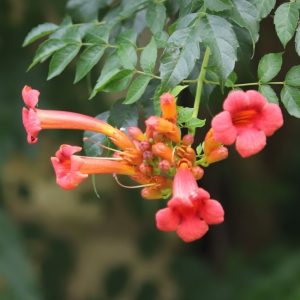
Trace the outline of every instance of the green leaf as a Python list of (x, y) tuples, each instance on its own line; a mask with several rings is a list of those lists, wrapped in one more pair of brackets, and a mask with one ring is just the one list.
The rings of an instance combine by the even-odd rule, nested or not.
[(131, 30), (128, 30), (123, 32), (118, 36), (117, 41), (118, 46), (117, 53), (120, 62), (122, 66), (126, 69), (134, 69), (137, 63), (137, 57), (135, 44), (136, 38), (136, 33)]
[(137, 105), (133, 104), (129, 105), (122, 104), (121, 102), (116, 102), (112, 107), (110, 116), (109, 121), (109, 123), (116, 127), (121, 128), (126, 128), (132, 126), (137, 126), (138, 120), (138, 112)]
[(92, 24), (90, 28), (87, 32), (84, 38), (85, 42), (90, 43), (102, 45), (100, 44), (106, 44), (108, 43), (109, 35), (109, 27), (102, 24)]
[(293, 66), (287, 73), (285, 79), (285, 83), (288, 85), (299, 87), (300, 87), (300, 65), (296, 65), (298, 66)]
[(205, 124), (206, 120), (204, 118), (204, 120), (196, 118), (191, 118), (186, 122), (185, 126), (190, 129), (198, 128), (201, 127), (205, 126)]
[(103, 92), (114, 92), (114, 93), (122, 91), (128, 88), (134, 74), (133, 72), (132, 72), (120, 78), (118, 78), (108, 83), (103, 90)]
[[(109, 139), (105, 135), (100, 133), (96, 133), (93, 131), (84, 131), (84, 136), (83, 143), (85, 154), (88, 156), (96, 157), (98, 156), (102, 156), (105, 151), (105, 149), (99, 145), (103, 145), (106, 146), (109, 144)], [(110, 111), (106, 111), (96, 116), (96, 118), (105, 121), (106, 123), (110, 115)]]
[(93, 98), (97, 93), (105, 89), (108, 84), (111, 84), (124, 78), (125, 77), (129, 76), (129, 74), (133, 74), (133, 70), (129, 70), (123, 69), (124, 70), (117, 69), (113, 69), (105, 73), (102, 72), (98, 80), (97, 81), (95, 86), (89, 99)]
[(177, 113), (178, 117), (177, 118), (177, 122), (180, 124), (188, 122), (191, 118), (193, 113), (193, 108), (178, 106), (177, 107)]
[(128, 90), (126, 98), (124, 102), (122, 103), (127, 104), (131, 104), (137, 101), (138, 101), (145, 91), (151, 79), (151, 77), (146, 75), (141, 75), (134, 79)]
[(296, 32), (295, 41), (295, 49), (299, 57), (300, 55), (300, 27), (299, 25)]
[(74, 83), (78, 82), (79, 81), (89, 73), (91, 69), (95, 66), (102, 56), (104, 52), (105, 48), (101, 46), (90, 46), (84, 50), (80, 56), (78, 61), (77, 62), (76, 67), (76, 71)]
[(208, 15), (200, 20), (201, 26), (201, 35), (202, 39), (206, 46), (210, 48), (212, 55), (212, 60), (217, 68), (220, 76), (222, 80), (226, 80), (229, 74), (233, 71), (237, 57), (237, 51), (238, 43), (234, 32), (231, 25), (228, 21), (221, 17), (212, 15)]
[(230, 10), (230, 17), (235, 23), (241, 27), (246, 28), (249, 32), (250, 33), (253, 45), (257, 42), (259, 35), (258, 33), (259, 29), (259, 13), (255, 5), (253, 5), (250, 1), (244, 0), (232, 0), (233, 6), (232, 10)]
[(276, 0), (256, 0), (256, 2), (255, 3), (259, 13), (260, 18), (264, 18), (267, 17), (275, 6), (276, 2)]
[(31, 30), (26, 36), (22, 46), (24, 47), (32, 43), (38, 39), (47, 35), (51, 33), (57, 29), (58, 27), (58, 26), (52, 23), (46, 23), (39, 25)]
[(205, 3), (206, 8), (212, 11), (218, 12), (233, 8), (232, 7), (232, 4), (230, 0), (204, 0), (204, 5)]
[(155, 3), (149, 2), (149, 4), (146, 13), (146, 21), (147, 25), (153, 34), (155, 34), (163, 31), (164, 26), (166, 18), (166, 9), (163, 3)]
[(281, 92), (281, 100), (289, 114), (298, 118), (300, 118), (300, 90), (294, 87), (288, 86), (284, 86)]
[(288, 42), (290, 41), (293, 36), (295, 32), (299, 17), (299, 11), (296, 4), (297, 3), (291, 2), (287, 3), (284, 3), (279, 6), (275, 12), (274, 21), (276, 31), (279, 38), (283, 46), (285, 47)]
[(200, 56), (200, 49), (199, 45), (200, 39), (200, 26), (193, 26), (187, 28), (178, 30), (173, 33), (170, 37), (168, 41), (169, 47), (165, 49), (165, 50), (161, 58), (160, 73), (164, 86), (168, 88), (172, 88), (182, 81), (184, 79), (188, 77), (194, 67), (196, 61)]
[(170, 93), (175, 97), (176, 97), (180, 94), (182, 90), (186, 89), (186, 88), (190, 86), (186, 85), (181, 86), (183, 85), (179, 85), (175, 87), (174, 87)]
[(144, 72), (151, 73), (153, 72), (155, 65), (157, 57), (157, 48), (156, 43), (154, 38), (152, 37), (151, 41), (149, 43), (143, 50), (141, 54), (140, 63), (142, 68)]
[(225, 83), (225, 86), (228, 87), (233, 88), (235, 83), (236, 83), (237, 79), (237, 74), (234, 72), (232, 72), (227, 79)]
[(282, 53), (271, 53), (264, 55), (261, 59), (258, 66), (258, 77), (261, 83), (266, 83), (272, 80), (279, 72), (281, 68), (282, 64)]
[(73, 59), (78, 53), (80, 51), (81, 45), (79, 44), (69, 44), (63, 48), (59, 50), (52, 56), (49, 67), (49, 71), (48, 75), (47, 80), (49, 80), (62, 73), (63, 71), (66, 67)]
[(55, 52), (61, 49), (66, 46), (66, 43), (64, 41), (57, 39), (49, 39), (45, 41), (38, 47), (38, 48), (31, 64), (28, 69), (29, 70), (37, 64), (41, 62), (43, 62), (48, 58)]
[(278, 104), (279, 102), (279, 100), (275, 92), (271, 87), (270, 85), (260, 85), (259, 87), (259, 91), (270, 103), (274, 103)]
[(200, 143), (196, 148), (197, 157), (198, 156), (200, 156), (201, 155), (203, 150), (202, 143)]
[[(192, 14), (185, 15), (181, 17), (174, 23), (171, 25), (175, 24), (174, 30), (171, 32), (173, 33), (175, 29), (178, 30), (178, 29), (182, 29), (187, 27), (199, 16), (198, 13), (190, 13)], [(170, 32), (169, 30), (170, 26), (168, 29), (168, 32)]]

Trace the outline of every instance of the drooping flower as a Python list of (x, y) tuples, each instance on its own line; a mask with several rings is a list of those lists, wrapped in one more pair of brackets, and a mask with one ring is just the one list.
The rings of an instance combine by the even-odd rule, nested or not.
[(220, 203), (215, 200), (211, 199), (209, 193), (203, 189), (198, 187), (197, 183), (191, 171), (187, 168), (185, 164), (182, 164), (175, 175), (173, 183), (173, 195), (166, 208), (159, 210), (156, 215), (156, 224), (159, 229), (165, 231), (176, 231), (179, 237), (186, 242), (190, 242), (201, 238), (208, 230), (208, 225), (223, 223), (224, 216), (224, 212)]
[(78, 186), (83, 180), (87, 178), (89, 174), (120, 174), (132, 176), (137, 175), (134, 167), (121, 159), (115, 158), (107, 158), (89, 157), (74, 155), (74, 153), (81, 151), (82, 148), (78, 146), (65, 145), (61, 145), (59, 149), (56, 153), (56, 157), (51, 157), (52, 164), (54, 168), (56, 175), (56, 180), (58, 185), (65, 189), (72, 189)]
[(214, 132), (212, 128), (207, 132), (207, 133), (205, 137), (203, 150), (204, 154), (204, 158), (206, 163), (209, 164), (225, 159), (228, 157), (228, 149), (225, 147), (219, 142), (215, 140), (214, 136)]
[(269, 103), (267, 101), (260, 93), (254, 90), (249, 90), (245, 92), (239, 90), (230, 92), (223, 104), (224, 111), (215, 116), (212, 121), (212, 127), (214, 131), (214, 136), (216, 140), (225, 145), (230, 145), (236, 142), (236, 149), (242, 157), (247, 157), (257, 153), (263, 149), (266, 144), (266, 136), (270, 136), (283, 125), (283, 118), (281, 110), (277, 104)]
[(125, 133), (101, 120), (85, 115), (77, 113), (64, 111), (48, 110), (37, 109), (36, 106), (38, 102), (39, 91), (35, 90), (28, 86), (25, 86), (22, 91), (23, 100), (27, 107), (24, 107), (22, 112), (23, 124), (27, 133), (27, 141), (31, 144), (37, 142), (39, 132), (43, 129), (66, 129), (89, 130), (105, 134), (111, 139), (114, 144), (124, 150), (128, 148), (135, 148), (133, 142), (129, 139)]

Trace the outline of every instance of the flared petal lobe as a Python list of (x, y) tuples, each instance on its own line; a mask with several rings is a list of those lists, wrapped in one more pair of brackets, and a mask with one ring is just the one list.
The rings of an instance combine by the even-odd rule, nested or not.
[(212, 127), (214, 131), (214, 135), (216, 140), (226, 145), (230, 145), (236, 142), (236, 149), (242, 157), (247, 157), (256, 154), (264, 148), (266, 144), (266, 137), (271, 135), (283, 125), (283, 119), (280, 107), (276, 104), (272, 103), (268, 103), (266, 99), (258, 92), (254, 90), (250, 90), (246, 92), (240, 91), (233, 91), (229, 93), (223, 104), (224, 111), (215, 116), (212, 121)]
[(27, 107), (31, 108), (35, 108), (39, 100), (40, 91), (33, 89), (29, 86), (25, 85), (22, 91), (22, 96), (23, 100)]
[(168, 207), (158, 211), (156, 215), (156, 224), (158, 229), (165, 231), (176, 231), (179, 237), (186, 242), (191, 242), (200, 238), (208, 231), (208, 225), (213, 224), (218, 224), (224, 221), (224, 212), (221, 204), (214, 200), (210, 199), (209, 193), (203, 189), (198, 187), (195, 179), (192, 173), (189, 169), (184, 167), (179, 169), (174, 177), (173, 186), (173, 196), (168, 203)]

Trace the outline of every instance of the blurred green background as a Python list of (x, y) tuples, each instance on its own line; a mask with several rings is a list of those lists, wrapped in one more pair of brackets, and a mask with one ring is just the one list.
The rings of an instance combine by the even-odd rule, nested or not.
[[(91, 181), (87, 181), (74, 191), (63, 191), (56, 184), (49, 158), (61, 143), (82, 144), (81, 132), (62, 131), (42, 132), (37, 145), (27, 145), (25, 134), (21, 121), (22, 100), (19, 95), (25, 83), (41, 91), (41, 107), (74, 111), (95, 115), (109, 108), (112, 100), (108, 95), (100, 94), (92, 101), (88, 101), (88, 91), (84, 81), (74, 86), (72, 82), (74, 71), (71, 66), (59, 77), (46, 82), (47, 62), (26, 73), (37, 45), (21, 48), (23, 39), (31, 28), (46, 21), (59, 23), (65, 13), (65, 0), (0, 0), (0, 167), (0, 300), (11, 300), (190, 300), (205, 299), (228, 300), (300, 300), (300, 182), (300, 121), (285, 114), (285, 126), (269, 139), (267, 148), (260, 154), (248, 159), (242, 159), (232, 150), (229, 159), (208, 169), (201, 185), (210, 192), (213, 198), (220, 200), (226, 211), (226, 220), (222, 225), (213, 227), (203, 239), (190, 244), (184, 244), (173, 234), (159, 232), (155, 229), (154, 212), (163, 204), (142, 200), (137, 191), (124, 190), (117, 186), (110, 176), (98, 176), (97, 183), (100, 199), (94, 193)], [(252, 65), (254, 73), (259, 59), (264, 53), (283, 51), (275, 36), (271, 17), (262, 23), (261, 35)], [(299, 63), (291, 42), (285, 53), (283, 75), (291, 66)], [(220, 107), (209, 107), (216, 113)], [(246, 70), (241, 69), (240, 74), (247, 74)], [(184, 98), (181, 103), (191, 103)], [(216, 92), (212, 97), (219, 97)]]

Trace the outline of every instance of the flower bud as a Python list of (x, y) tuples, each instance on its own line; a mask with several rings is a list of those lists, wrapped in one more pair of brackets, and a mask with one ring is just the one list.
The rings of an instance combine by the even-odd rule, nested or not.
[(193, 166), (191, 170), (193, 175), (196, 180), (198, 180), (202, 178), (204, 174), (204, 170), (201, 167), (197, 166)]
[(192, 145), (194, 141), (194, 138), (192, 134), (187, 134), (183, 136), (182, 141), (183, 145), (188, 146)]
[(169, 161), (165, 160), (161, 160), (159, 163), (159, 168), (161, 172), (167, 172), (171, 167), (171, 165)]

